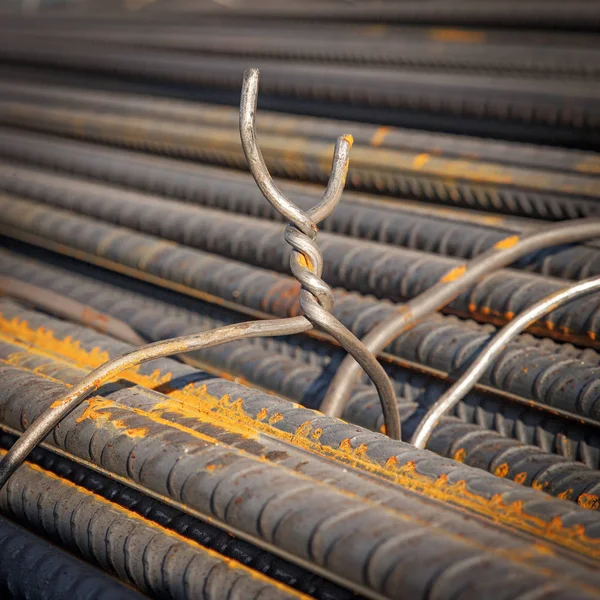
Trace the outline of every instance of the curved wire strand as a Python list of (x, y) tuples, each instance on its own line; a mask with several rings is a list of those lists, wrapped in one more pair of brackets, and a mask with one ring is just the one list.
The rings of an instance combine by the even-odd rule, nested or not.
[(533, 323), (558, 307), (578, 297), (600, 289), (600, 277), (594, 277), (560, 290), (542, 299), (518, 315), (498, 332), (459, 379), (433, 404), (416, 429), (411, 441), (417, 448), (425, 448), (433, 430), (441, 418), (459, 402), (472, 388), (487, 369), (492, 364), (508, 343)]
[(293, 223), (286, 228), (285, 238), (294, 249), (290, 260), (293, 272), (301, 283), (300, 304), (307, 315), (283, 319), (254, 321), (230, 325), (208, 331), (149, 344), (132, 350), (101, 365), (67, 391), (39, 416), (15, 443), (0, 462), (0, 489), (27, 457), (65, 417), (106, 381), (129, 369), (151, 360), (198, 350), (246, 338), (289, 335), (305, 332), (317, 324), (327, 331), (355, 356), (375, 383), (379, 392), (390, 437), (400, 437), (400, 422), (393, 387), (382, 367), (368, 350), (328, 312), (333, 303), (333, 295), (330, 289), (320, 278), (323, 266), (322, 255), (314, 241), (317, 230), (316, 223), (332, 212), (339, 200), (344, 186), (352, 140), (351, 136), (342, 136), (336, 143), (331, 177), (322, 201), (307, 213), (300, 210), (281, 193), (270, 178), (256, 140), (254, 121), (258, 83), (258, 70), (251, 70), (245, 74), (240, 113), (240, 130), (243, 146), (252, 172), (262, 192), (272, 205)]
[[(441, 281), (408, 302), (399, 306), (397, 315), (374, 327), (363, 339), (364, 346), (375, 355), (383, 350), (397, 337), (413, 324), (443, 307), (480, 279), (494, 271), (507, 266), (529, 253), (553, 246), (583, 241), (600, 236), (600, 219), (583, 218), (549, 226), (523, 237), (511, 236), (499, 242), (491, 249), (451, 272), (460, 274), (456, 277), (444, 277)], [(340, 417), (349, 398), (353, 387), (360, 373), (360, 366), (348, 355), (343, 360), (330, 385), (320, 410), (330, 416)]]
[(323, 265), (322, 254), (315, 242), (317, 224), (331, 213), (339, 201), (345, 184), (350, 150), (353, 140), (349, 134), (337, 138), (331, 173), (327, 188), (320, 202), (306, 213), (300, 209), (281, 193), (270, 176), (258, 144), (255, 129), (255, 122), (259, 77), (257, 68), (245, 71), (240, 110), (240, 130), (243, 149), (253, 177), (267, 199), (276, 210), (287, 217), (290, 222), (286, 229), (285, 239), (294, 248), (290, 258), (290, 266), (294, 275), (302, 285), (300, 296), (300, 305), (307, 318), (316, 326), (330, 334), (357, 362), (376, 385), (383, 411), (386, 433), (394, 439), (401, 439), (401, 424), (393, 387), (385, 371), (376, 358), (361, 341), (329, 312), (333, 304), (333, 295), (329, 287), (320, 279)]
[(113, 378), (123, 371), (137, 366), (148, 361), (181, 353), (203, 349), (246, 338), (297, 334), (311, 329), (312, 325), (304, 316), (283, 319), (264, 320), (231, 325), (204, 332), (157, 342), (130, 351), (105, 363), (90, 373), (54, 402), (26, 431), (13, 445), (0, 463), (0, 489), (4, 485), (10, 476), (35, 448), (52, 430), (57, 424), (106, 381)]

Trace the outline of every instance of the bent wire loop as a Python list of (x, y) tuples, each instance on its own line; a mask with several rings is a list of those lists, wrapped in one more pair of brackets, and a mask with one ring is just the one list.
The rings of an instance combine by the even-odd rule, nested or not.
[(244, 75), (240, 112), (240, 131), (243, 149), (255, 181), (269, 202), (290, 221), (285, 233), (285, 239), (294, 248), (290, 260), (291, 270), (302, 286), (300, 293), (300, 305), (306, 316), (246, 322), (223, 327), (200, 333), (157, 342), (138, 348), (106, 362), (72, 387), (39, 416), (11, 448), (0, 463), (0, 489), (30, 453), (52, 430), (58, 423), (101, 385), (121, 372), (151, 360), (202, 349), (246, 338), (288, 335), (304, 332), (317, 325), (335, 338), (361, 365), (373, 381), (378, 391), (383, 409), (387, 434), (392, 438), (400, 439), (401, 426), (393, 387), (384, 369), (360, 341), (328, 312), (333, 304), (333, 293), (321, 278), (323, 263), (322, 255), (315, 242), (317, 223), (329, 215), (338, 203), (344, 187), (352, 139), (349, 135), (342, 136), (336, 141), (331, 176), (322, 200), (306, 214), (286, 198), (271, 179), (257, 142), (254, 125), (257, 99), (259, 71), (251, 68)]
[(433, 430), (441, 418), (457, 404), (473, 387), (486, 370), (492, 364), (509, 342), (535, 322), (560, 306), (580, 296), (596, 291), (600, 289), (600, 277), (594, 277), (579, 282), (550, 294), (516, 316), (495, 335), (475, 360), (463, 374), (431, 407), (419, 424), (411, 440), (412, 444), (419, 448), (425, 448)]

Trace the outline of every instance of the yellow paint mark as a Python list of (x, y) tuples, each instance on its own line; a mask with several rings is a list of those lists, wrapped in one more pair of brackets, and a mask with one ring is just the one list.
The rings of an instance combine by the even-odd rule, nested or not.
[(485, 32), (446, 28), (431, 28), (428, 33), (428, 37), (433, 40), (442, 42), (459, 43), (467, 43), (471, 44), (476, 43), (480, 43), (486, 39)]
[(516, 245), (520, 241), (520, 236), (515, 235), (504, 238), (493, 245), (495, 249), (500, 250), (508, 249)]
[(501, 463), (494, 471), (494, 475), (495, 475), (502, 478), (506, 477), (509, 471), (509, 465), (506, 463)]
[(430, 159), (430, 154), (426, 153), (423, 153), (418, 155), (413, 159), (412, 163), (412, 167), (417, 170), (423, 167)]
[(444, 283), (452, 282), (460, 277), (465, 273), (467, 269), (467, 265), (461, 265), (452, 269), (442, 277), (440, 281)]
[(453, 459), (457, 461), (462, 463), (463, 462), (466, 455), (466, 451), (464, 448), (460, 448), (453, 454)]
[(388, 126), (381, 126), (376, 129), (370, 141), (370, 145), (374, 147), (379, 147), (383, 142), (387, 136), (392, 130), (392, 128)]

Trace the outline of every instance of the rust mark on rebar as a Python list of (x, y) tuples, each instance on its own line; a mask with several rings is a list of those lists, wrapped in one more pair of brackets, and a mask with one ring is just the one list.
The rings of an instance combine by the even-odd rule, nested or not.
[(386, 126), (379, 126), (375, 131), (370, 141), (370, 145), (374, 147), (379, 147), (392, 130), (392, 127)]
[(495, 243), (493, 247), (498, 250), (503, 250), (508, 249), (516, 245), (520, 241), (520, 236), (515, 235), (504, 238)]
[(452, 458), (458, 462), (463, 462), (466, 456), (466, 452), (465, 448), (460, 448), (454, 452), (453, 456)]
[(431, 28), (428, 33), (428, 37), (433, 40), (442, 42), (475, 44), (474, 43), (482, 43), (486, 38), (485, 33), (481, 31), (461, 30), (463, 29)]
[(503, 478), (507, 476), (509, 471), (509, 465), (506, 463), (502, 463), (495, 468), (493, 474), (498, 477)]
[[(53, 354), (67, 358), (78, 364), (83, 364), (95, 369), (111, 359), (107, 351), (103, 351), (96, 347), (89, 351), (83, 348), (78, 340), (73, 340), (70, 335), (62, 339), (56, 337), (53, 331), (42, 326), (36, 329), (31, 328), (26, 320), (15, 317), (9, 320), (0, 313), (0, 330), (10, 334), (15, 338), (43, 348)], [(119, 378), (139, 377), (143, 379), (142, 385), (152, 388), (164, 384), (170, 380), (170, 374), (161, 375), (158, 370), (150, 375), (140, 375), (135, 368), (126, 370), (119, 374)]]
[(600, 497), (595, 494), (591, 494), (583, 493), (578, 497), (577, 502), (579, 506), (585, 509), (595, 511), (600, 509)]
[(423, 167), (430, 159), (430, 154), (426, 153), (421, 153), (416, 156), (412, 161), (412, 167), (417, 170)]
[(573, 489), (569, 488), (559, 493), (556, 497), (565, 500), (570, 500), (572, 497), (573, 493)]
[(443, 283), (448, 283), (453, 281), (464, 275), (467, 269), (467, 265), (464, 264), (459, 266), (455, 267), (445, 274), (439, 281)]
[(525, 472), (521, 472), (514, 476), (514, 481), (519, 484), (522, 485), (524, 484), (527, 478), (527, 473)]

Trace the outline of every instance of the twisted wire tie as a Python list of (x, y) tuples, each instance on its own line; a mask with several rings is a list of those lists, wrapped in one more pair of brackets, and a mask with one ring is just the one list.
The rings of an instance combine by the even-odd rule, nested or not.
[(215, 346), (247, 338), (289, 335), (305, 332), (316, 326), (327, 332), (353, 356), (374, 382), (381, 400), (387, 434), (394, 439), (400, 439), (401, 425), (393, 387), (386, 373), (373, 354), (329, 312), (333, 304), (333, 295), (330, 288), (321, 278), (323, 267), (322, 255), (315, 241), (318, 223), (331, 213), (339, 201), (344, 187), (352, 139), (349, 135), (341, 136), (336, 142), (330, 179), (321, 201), (307, 212), (301, 210), (281, 193), (271, 178), (256, 139), (255, 120), (259, 75), (258, 69), (249, 69), (244, 75), (240, 109), (240, 133), (243, 148), (251, 173), (266, 199), (289, 221), (284, 236), (293, 249), (290, 259), (290, 266), (293, 274), (301, 284), (300, 305), (305, 315), (296, 317), (246, 322), (227, 326), (200, 333), (157, 342), (137, 348), (106, 362), (74, 385), (41, 414), (14, 444), (0, 463), (0, 489), (4, 485), (13, 472), (22, 464), (30, 453), (52, 430), (58, 423), (106, 381), (113, 378), (124, 370), (134, 368), (147, 361)]

